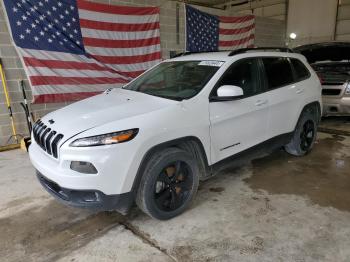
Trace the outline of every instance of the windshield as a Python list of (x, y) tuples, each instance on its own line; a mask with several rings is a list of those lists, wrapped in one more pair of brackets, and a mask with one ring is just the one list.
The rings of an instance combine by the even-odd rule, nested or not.
[(180, 101), (184, 99), (188, 99), (194, 96), (200, 92), (206, 84), (217, 71), (224, 62), (218, 61), (174, 61), (172, 62), (165, 62), (158, 65), (154, 68), (122, 88), (152, 95)]

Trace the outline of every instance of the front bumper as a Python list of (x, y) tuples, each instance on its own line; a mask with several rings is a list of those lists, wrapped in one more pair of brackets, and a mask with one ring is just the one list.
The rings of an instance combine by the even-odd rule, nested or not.
[(100, 191), (94, 190), (77, 190), (64, 188), (52, 181), (48, 179), (44, 176), (37, 170), (37, 177), (39, 181), (46, 191), (56, 198), (57, 200), (66, 205), (83, 208), (86, 208), (97, 211), (105, 211), (116, 210), (122, 214), (126, 214), (131, 207), (134, 201), (134, 197), (132, 192), (116, 195), (106, 195)]
[[(36, 170), (37, 170), (50, 181), (53, 181), (62, 187), (82, 191), (93, 189), (101, 192), (106, 195), (120, 195), (132, 191), (133, 182), (139, 165), (134, 156), (137, 151), (134, 148), (130, 143), (126, 143), (118, 145), (84, 148), (74, 148), (62, 146), (60, 149), (60, 154), (58, 160), (49, 155), (33, 140), (29, 148), (29, 155), (32, 163)], [(92, 163), (99, 173), (94, 174), (81, 173), (71, 169), (71, 165), (72, 161), (79, 161)]]

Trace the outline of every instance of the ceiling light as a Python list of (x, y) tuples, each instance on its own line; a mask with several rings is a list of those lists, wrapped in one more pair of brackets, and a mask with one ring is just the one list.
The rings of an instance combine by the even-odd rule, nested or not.
[(294, 40), (295, 39), (296, 39), (297, 36), (296, 33), (292, 33), (289, 35), (290, 39)]

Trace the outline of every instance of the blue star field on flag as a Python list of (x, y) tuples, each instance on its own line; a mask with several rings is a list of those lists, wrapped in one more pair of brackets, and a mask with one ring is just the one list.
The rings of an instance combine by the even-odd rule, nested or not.
[(75, 0), (4, 0), (14, 40), (17, 46), (24, 48), (42, 50), (61, 52), (65, 52), (75, 54), (85, 54), (80, 26), (77, 4)]
[(217, 51), (219, 46), (219, 17), (203, 12), (188, 5), (186, 5), (186, 51), (194, 52), (207, 51)]

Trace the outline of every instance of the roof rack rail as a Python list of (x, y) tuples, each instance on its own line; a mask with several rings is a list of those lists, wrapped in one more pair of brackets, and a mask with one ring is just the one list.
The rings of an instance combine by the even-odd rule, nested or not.
[(191, 53), (187, 51), (184, 52), (182, 52), (171, 56), (170, 58), (174, 58), (187, 55)]
[(294, 51), (292, 49), (284, 47), (254, 47), (252, 48), (245, 48), (234, 50), (229, 53), (229, 56), (233, 56), (238, 54), (245, 53), (251, 51), (276, 51), (281, 52), (294, 53)]
[(227, 51), (226, 52), (228, 51), (226, 50), (219, 50), (215, 51), (200, 51), (196, 52), (188, 51), (182, 52), (172, 56), (171, 58), (174, 58), (184, 56), (193, 54), (208, 53), (223, 52)]

